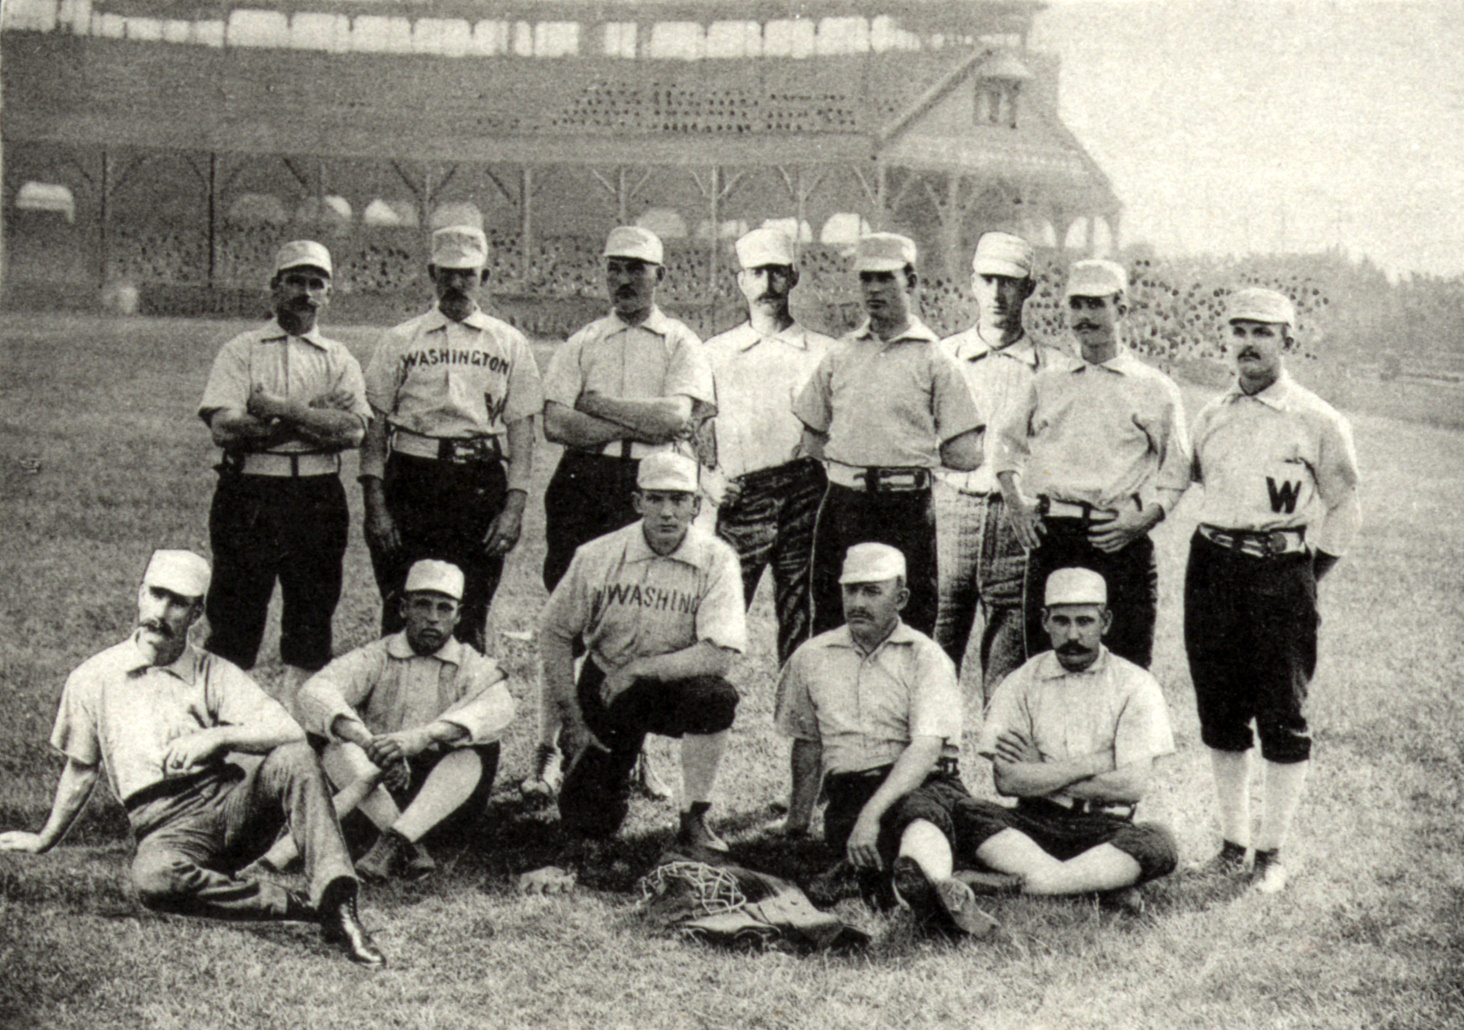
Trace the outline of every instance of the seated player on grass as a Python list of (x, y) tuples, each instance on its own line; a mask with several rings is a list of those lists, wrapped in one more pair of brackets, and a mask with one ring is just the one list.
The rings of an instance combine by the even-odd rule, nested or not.
[(777, 688), (776, 725), (792, 739), (792, 787), (785, 833), (805, 833), (822, 780), (829, 799), (823, 822), (827, 844), (846, 858), (809, 891), (814, 902), (827, 904), (845, 893), (828, 882), (871, 878), (887, 869), (897, 895), (923, 925), (980, 936), (998, 924), (977, 907), (971, 888), (953, 876), (953, 848), (962, 841), (966, 810), (974, 804), (958, 773), (963, 711), (954, 665), (934, 640), (903, 623), (900, 614), (909, 598), (904, 554), (890, 545), (863, 542), (847, 549), (840, 578), (845, 625), (818, 635), (798, 648), (785, 666)]
[[(358, 874), (367, 880), (418, 879), (433, 872), (436, 864), (421, 842), (424, 835), (458, 813), (481, 812), (491, 789), (499, 758), (499, 736), (513, 719), (516, 704), (504, 685), (505, 675), (495, 662), (454, 636), (465, 586), (465, 575), (454, 564), (422, 559), (409, 568), (401, 601), (404, 629), (337, 658), (305, 683), (296, 700), (298, 718), (307, 731), (326, 740), (321, 761), (338, 793), (335, 802), (341, 815), (353, 803), (381, 831), (375, 846), (355, 864)], [(272, 863), (289, 857), (271, 852)]]
[[(1165, 701), (1157, 681), (1146, 670), (1109, 652), (1101, 641), (1111, 622), (1104, 579), (1089, 569), (1067, 568), (1053, 572), (1046, 583), (1042, 621), (1053, 648), (1032, 658), (1001, 682), (987, 712), (978, 752), (992, 760), (996, 791), (1018, 799), (1014, 808), (978, 801), (980, 822), (974, 829), (975, 857), (991, 869), (1019, 877), (1022, 893), (1051, 895), (1119, 891), (1170, 873), (1176, 865), (1176, 844), (1168, 829), (1156, 823), (1134, 823), (1134, 810), (1145, 791), (1155, 758), (1175, 752)], [(1142, 903), (1135, 893), (1120, 898), (1130, 908)]]

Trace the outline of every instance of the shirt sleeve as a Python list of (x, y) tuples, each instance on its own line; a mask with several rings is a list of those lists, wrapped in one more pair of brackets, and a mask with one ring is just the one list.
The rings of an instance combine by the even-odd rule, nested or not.
[(505, 425), (540, 414), (544, 405), (544, 391), (538, 367), (530, 345), (522, 333), (513, 330), (510, 350), (512, 364), (508, 384), (508, 391), (503, 418)]
[(363, 427), (368, 424), (372, 416), (372, 410), (367, 400), (364, 377), (359, 363), (353, 355), (342, 346), (337, 350), (336, 355), (338, 365), (333, 386), (336, 391), (349, 395), (352, 400), (347, 410), (358, 417)]
[(505, 686), (505, 675), (494, 660), (480, 657), (470, 657), (468, 667), (461, 671), (467, 682), (460, 698), (441, 713), (437, 718), (462, 728), (468, 735), (455, 742), (455, 746), (481, 745), (498, 740), (516, 715), (516, 703)]
[(401, 383), (400, 364), (397, 357), (401, 349), (398, 344), (398, 331), (389, 328), (380, 338), (364, 373), (365, 396), (370, 408), (388, 415), (395, 411), (397, 395)]
[(209, 655), (201, 665), (201, 674), (206, 677), (205, 690), (210, 711), (219, 725), (246, 726), (261, 729), (273, 735), (298, 736), (301, 728), (282, 704), (264, 692), (248, 674), (226, 660)]
[(542, 381), (542, 391), (546, 403), (552, 401), (573, 409), (584, 388), (584, 381), (581, 360), (584, 345), (593, 326), (579, 330), (553, 352)]
[(1318, 467), (1315, 471), (1318, 492), (1326, 510), (1313, 541), (1314, 546), (1324, 553), (1339, 557), (1345, 554), (1360, 527), (1361, 507), (1358, 488), (1360, 477), (1350, 426), (1340, 415), (1336, 415), (1325, 424), (1321, 437)]
[(915, 686), (908, 725), (911, 738), (922, 736), (938, 737), (958, 748), (961, 738), (964, 708), (954, 665), (941, 649), (932, 642), (929, 646), (917, 645), (915, 656)]
[(207, 424), (216, 411), (231, 408), (246, 410), (251, 388), (248, 363), (249, 341), (246, 334), (231, 339), (221, 348), (214, 361), (197, 412), (200, 418)]
[(1028, 385), (1026, 395), (1022, 402), (1014, 407), (997, 429), (993, 474), (1006, 472), (1021, 473), (1030, 454), (1030, 440), (1032, 420), (1037, 409), (1038, 399), (1037, 384), (1041, 374)]
[(692, 398), (694, 405), (694, 417), (709, 418), (717, 413), (716, 398), (712, 369), (704, 352), (704, 346), (698, 337), (688, 329), (677, 327), (673, 332), (670, 342), (672, 347), (664, 381), (664, 396), (684, 395)]
[(932, 406), (938, 441), (942, 443), (985, 425), (985, 418), (979, 410), (966, 379), (947, 349), (939, 344), (933, 344), (931, 349)]
[(1135, 670), (1139, 677), (1119, 714), (1114, 737), (1114, 760), (1116, 768), (1174, 753), (1175, 747), (1166, 704), (1159, 683), (1142, 670)]
[(332, 729), (337, 715), (365, 724), (358, 714), (358, 707), (365, 702), (382, 677), (386, 656), (384, 649), (369, 645), (336, 658), (302, 685), (295, 700), (296, 716), (302, 727), (309, 732), (331, 740), (341, 739)]
[(1020, 669), (1006, 677), (998, 687), (987, 708), (976, 753), (990, 759), (995, 757), (997, 738), (1003, 733), (1013, 728), (1027, 733), (1031, 730), (1022, 705), (1023, 692), (1022, 688), (1026, 678)]
[(69, 676), (64, 687), (50, 741), (52, 747), (80, 765), (93, 767), (102, 760), (96, 709), (96, 695), (94, 687), (81, 668)]
[(1157, 472), (1139, 490), (1140, 505), (1145, 509), (1156, 504), (1166, 512), (1172, 511), (1191, 482), (1192, 470), (1190, 444), (1185, 422), (1182, 397), (1177, 386), (1166, 377), (1160, 379), (1163, 390), (1163, 400), (1160, 416), (1155, 426), (1151, 428), (1151, 437), (1157, 458)]
[(774, 720), (776, 729), (783, 735), (791, 738), (821, 743), (817, 719), (808, 689), (806, 667), (811, 658), (812, 652), (800, 647), (783, 667), (777, 684)]
[(706, 588), (698, 606), (696, 616), (696, 632), (698, 640), (708, 640), (721, 647), (745, 653), (747, 649), (745, 610), (740, 565), (730, 547), (718, 539), (708, 541), (713, 555)]
[(551, 635), (571, 641), (575, 636), (588, 633), (592, 616), (589, 587), (586, 578), (586, 560), (583, 549), (576, 551), (569, 568), (550, 596), (541, 616), (541, 633)]
[(832, 421), (832, 349), (822, 359), (794, 401), (793, 414), (808, 428), (816, 433), (827, 434)]

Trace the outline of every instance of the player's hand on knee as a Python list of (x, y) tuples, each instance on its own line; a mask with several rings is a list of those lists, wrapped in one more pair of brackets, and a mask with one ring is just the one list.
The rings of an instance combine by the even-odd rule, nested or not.
[(553, 865), (523, 873), (518, 880), (519, 893), (548, 895), (557, 894), (566, 894), (572, 892), (576, 886), (577, 878), (575, 873)]
[(879, 830), (879, 823), (877, 819), (868, 819), (862, 813), (851, 832), (846, 847), (846, 854), (851, 864), (857, 868), (881, 868), (881, 863), (877, 846)]

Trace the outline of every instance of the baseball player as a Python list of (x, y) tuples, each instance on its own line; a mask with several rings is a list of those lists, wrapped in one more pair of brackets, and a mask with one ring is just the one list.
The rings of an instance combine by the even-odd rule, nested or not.
[(737, 550), (742, 566), (744, 601), (750, 604), (765, 568), (772, 567), (780, 665), (809, 634), (811, 622), (810, 584), (814, 521), (827, 484), (822, 464), (802, 452), (802, 425), (791, 413), (792, 402), (834, 340), (795, 323), (789, 309), (789, 296), (799, 279), (791, 237), (780, 231), (761, 227), (739, 238), (734, 246), (740, 267), (736, 282), (748, 305), (748, 321), (707, 341), (706, 351), (715, 379), (718, 414), (714, 424), (717, 471), (724, 480), (716, 533)]
[(1285, 370), (1282, 351), (1292, 343), (1295, 312), (1290, 299), (1274, 291), (1252, 288), (1234, 292), (1227, 301), (1228, 344), (1236, 365), (1236, 384), (1202, 408), (1195, 424), (1193, 478), (1204, 487), (1198, 529), (1192, 538), (1185, 587), (1185, 640), (1204, 742), (1210, 749), (1223, 842), (1209, 868), (1225, 875), (1241, 875), (1250, 841), (1249, 785), (1254, 722), (1265, 770), (1262, 815), (1254, 846), (1252, 881), (1256, 889), (1269, 894), (1284, 889), (1288, 874), (1279, 857), (1301, 799), (1312, 743), (1303, 709), (1317, 652), (1317, 583), (1345, 553), (1359, 526), (1358, 469), (1349, 424), (1331, 406), (1295, 382)]
[(977, 907), (971, 888), (953, 877), (953, 848), (957, 843), (962, 808), (972, 801), (957, 771), (963, 718), (955, 667), (932, 639), (903, 623), (900, 614), (908, 599), (905, 558), (898, 549), (878, 542), (849, 547), (839, 579), (846, 624), (803, 643), (784, 667), (778, 685), (775, 720), (780, 732), (792, 738), (792, 788), (787, 830), (806, 830), (821, 783), (829, 798), (824, 820), (826, 842), (857, 871), (889, 870), (896, 893), (924, 924), (980, 936), (997, 924)]
[[(339, 941), (352, 961), (380, 967), (385, 959), (357, 918), (357, 883), (321, 768), (294, 719), (232, 662), (192, 646), (187, 632), (203, 612), (210, 571), (204, 558), (187, 551), (159, 550), (152, 555), (138, 591), (136, 628), (129, 638), (85, 661), (66, 680), (50, 744), (67, 758), (48, 819), (39, 833), (0, 832), (0, 851), (42, 853), (57, 845), (82, 811), (102, 769), (126, 812), (137, 843), (130, 876), (144, 905), (163, 911), (236, 919), (300, 919), (316, 913), (328, 938)], [(236, 876), (285, 827), (305, 859), (309, 901), (274, 883)], [(248, 771), (225, 759), (233, 752), (265, 756)]]
[[(735, 554), (727, 544), (693, 523), (700, 505), (697, 461), (671, 451), (658, 451), (640, 459), (634, 505), (642, 519), (581, 546), (544, 610), (540, 638), (545, 696), (557, 704), (574, 757), (558, 800), (562, 826), (571, 842), (613, 836), (627, 814), (631, 775), (647, 732), (681, 738), (682, 789), (678, 845), (726, 851), (726, 846), (705, 821), (718, 768), (738, 702), (738, 691), (724, 678), (734, 657), (746, 649), (746, 634), (740, 570)], [(526, 875), (525, 889), (561, 889), (569, 884), (571, 872), (560, 865)], [(589, 649), (576, 683), (572, 642), (581, 637)]]
[(1149, 531), (1171, 511), (1188, 485), (1189, 451), (1180, 391), (1168, 377), (1135, 358), (1122, 343), (1128, 281), (1123, 267), (1113, 262), (1094, 259), (1073, 263), (1066, 286), (1068, 324), (1080, 344), (1082, 360), (1038, 374), (1000, 428), (994, 468), (1013, 531), (1028, 554), (1024, 580), (1025, 650), (1029, 657), (1047, 646), (1042, 624), (1043, 584), (1057, 567), (1089, 567), (1104, 577), (1113, 621), (1106, 645), (1115, 653), (1147, 669), (1151, 662), (1157, 599), (1157, 569)]
[(436, 864), (421, 842), (424, 835), (459, 812), (482, 811), (498, 765), (500, 735), (512, 720), (516, 704), (504, 685), (505, 675), (495, 662), (453, 637), (466, 580), (456, 565), (429, 559), (414, 563), (405, 579), (401, 604), (404, 630), (337, 658), (304, 684), (295, 700), (299, 721), (307, 730), (327, 741), (320, 759), (332, 783), (344, 793), (357, 783), (370, 788), (355, 805), (382, 831), (374, 847), (356, 863), (357, 873), (368, 880), (417, 879), (433, 872)]
[(278, 579), (283, 600), (280, 651), (287, 668), (286, 693), (332, 657), (331, 619), (340, 597), (349, 518), (344, 490), (339, 480), (340, 452), (360, 445), (370, 414), (359, 364), (343, 345), (320, 334), (316, 318), (330, 300), (332, 263), (328, 249), (311, 240), (288, 242), (278, 250), (270, 284), (275, 317), (263, 327), (239, 334), (224, 345), (214, 363), (197, 412), (223, 451), (209, 519), (210, 540), (215, 566), (206, 606), (211, 631), (205, 648), (247, 670), (254, 665), (263, 634), (270, 598)]
[(533, 476), (534, 418), (543, 405), (539, 373), (528, 342), (520, 331), (480, 310), (479, 297), (489, 277), (487, 239), (476, 226), (451, 226), (434, 231), (429, 271), (439, 301), (434, 309), (385, 332), (367, 368), (366, 385), (373, 418), (362, 449), (360, 477), (365, 507), (365, 533), (383, 602), (382, 633), (389, 636), (403, 628), (402, 586), (411, 564), (425, 558), (448, 561), (464, 572), (465, 586), (455, 636), (484, 652), (487, 614), (502, 572), (504, 557), (519, 540), (526, 497)]
[(803, 424), (805, 452), (826, 462), (829, 484), (817, 516), (813, 563), (814, 633), (837, 627), (843, 615), (838, 573), (847, 547), (860, 542), (884, 542), (901, 550), (908, 564), (906, 623), (926, 634), (933, 632), (937, 611), (936, 531), (931, 489), (932, 471), (941, 466), (963, 471), (975, 470), (981, 461), (984, 421), (953, 358), (914, 312), (917, 250), (911, 239), (891, 233), (871, 233), (859, 237), (854, 261), (868, 322), (831, 347), (796, 400), (793, 411)]
[[(998, 683), (1024, 660), (1022, 594), (1026, 555), (1007, 518), (992, 465), (995, 434), (984, 436), (983, 464), (973, 472), (937, 471), (934, 489), (939, 575), (939, 604), (934, 636), (958, 668), (964, 660), (978, 605), (984, 618), (979, 648), (983, 702), (989, 701)], [(999, 426), (1025, 396), (1033, 377), (1042, 370), (1068, 364), (1066, 352), (1028, 335), (1023, 324), (1023, 309), (1035, 286), (1033, 246), (1023, 237), (995, 230), (980, 236), (973, 256), (971, 286), (980, 311), (976, 325), (943, 341), (964, 375), (977, 406), (993, 426)]]
[[(685, 324), (664, 314), (655, 303), (656, 291), (665, 276), (662, 242), (654, 233), (632, 225), (611, 229), (604, 250), (606, 284), (613, 311), (577, 332), (553, 354), (545, 379), (544, 428), (547, 439), (566, 445), (544, 497), (546, 525), (545, 587), (552, 592), (566, 572), (578, 547), (638, 519), (631, 499), (641, 458), (679, 446), (689, 454), (695, 428), (716, 412), (712, 375), (699, 338)], [(556, 705), (541, 706), (541, 729), (534, 770), (521, 786), (528, 796), (550, 797), (556, 792), (561, 776)], [(644, 768), (640, 774), (654, 794), (665, 792)]]
[[(1047, 895), (1118, 892), (1172, 872), (1178, 855), (1170, 830), (1157, 823), (1134, 823), (1133, 814), (1147, 787), (1154, 761), (1176, 750), (1161, 687), (1147, 671), (1109, 651), (1101, 642), (1112, 621), (1103, 577), (1085, 568), (1067, 568), (1054, 571), (1046, 581), (1042, 621), (1053, 648), (1034, 657), (1000, 683), (988, 709), (978, 751), (992, 761), (996, 791), (1018, 799), (1015, 808), (977, 801), (967, 833), (976, 858), (990, 868), (1020, 878), (1015, 886), (1024, 893)], [(1119, 898), (1141, 906), (1136, 892)]]

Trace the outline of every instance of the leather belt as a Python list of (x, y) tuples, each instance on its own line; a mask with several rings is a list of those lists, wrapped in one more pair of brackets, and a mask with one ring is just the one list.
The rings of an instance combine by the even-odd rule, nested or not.
[(456, 464), (476, 464), (499, 461), (503, 458), (497, 436), (462, 438), (440, 438), (427, 436), (398, 428), (394, 430), (391, 446), (393, 453), (431, 460), (444, 461)]
[(932, 481), (931, 469), (923, 467), (856, 467), (830, 461), (827, 467), (829, 481), (842, 487), (867, 492), (915, 492), (929, 489)]
[(1051, 498), (1045, 495), (1040, 495), (1038, 499), (1038, 512), (1042, 517), (1079, 519), (1083, 521), (1089, 521), (1094, 511), (1102, 510), (1084, 502), (1069, 502)]
[(242, 474), (275, 477), (306, 477), (337, 474), (341, 468), (339, 454), (308, 452), (300, 453), (252, 452), (244, 454), (237, 470)]
[(1306, 552), (1307, 548), (1304, 538), (1305, 529), (1280, 529), (1269, 531), (1227, 530), (1201, 523), (1198, 528), (1200, 535), (1218, 546), (1259, 558), (1268, 558)]
[(1094, 799), (1086, 799), (1055, 796), (1036, 798), (1023, 798), (1019, 800), (1019, 807), (1038, 808), (1045, 806), (1054, 806), (1074, 815), (1097, 814), (1111, 815), (1126, 819), (1132, 818), (1137, 806), (1133, 804), (1098, 801)]

